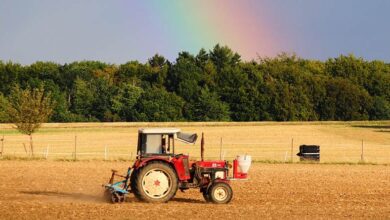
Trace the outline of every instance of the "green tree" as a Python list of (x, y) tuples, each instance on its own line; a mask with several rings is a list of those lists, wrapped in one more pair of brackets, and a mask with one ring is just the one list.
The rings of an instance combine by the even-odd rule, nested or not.
[(192, 103), (188, 103), (186, 107), (186, 112), (187, 118), (193, 121), (230, 121), (229, 113), (230, 114), (229, 110), (229, 106), (225, 103), (221, 102), (217, 94), (209, 91), (208, 89), (201, 89), (201, 93), (196, 101)]
[(352, 54), (351, 54), (347, 56), (340, 55), (338, 58), (330, 59), (325, 63), (325, 72), (330, 75), (334, 77), (340, 77), (346, 79), (348, 79), (353, 82), (360, 85), (364, 85), (365, 80), (367, 77), (369, 73), (367, 66), (367, 62), (366, 62), (361, 58), (357, 58)]
[(113, 121), (113, 115), (111, 111), (112, 102), (112, 97), (114, 93), (114, 89), (109, 84), (109, 82), (102, 78), (98, 78), (96, 79), (95, 79), (91, 82), (92, 86), (93, 93), (92, 102), (92, 108), (90, 112), (93, 118), (97, 118), (99, 121), (103, 121), (108, 122)]
[(329, 79), (326, 85), (327, 96), (324, 101), (323, 108), (321, 114), (323, 119), (328, 120), (365, 120), (369, 119), (368, 113), (371, 108), (372, 104), (372, 99), (367, 92), (367, 91), (359, 87), (347, 80), (339, 78)]
[(202, 72), (200, 68), (196, 65), (194, 57), (191, 56), (186, 53), (180, 53), (175, 65), (172, 68), (168, 75), (167, 79), (167, 83), (168, 91), (172, 91), (183, 98), (187, 102), (193, 101), (200, 92), (201, 88), (200, 83), (202, 79)]
[(58, 84), (57, 84), (52, 80), (45, 80), (38, 86), (43, 86), (43, 87), (46, 93), (47, 92), (51, 94), (51, 98), (54, 104), (53, 107), (53, 112), (49, 118), (49, 122), (70, 122), (74, 119), (71, 116), (71, 114), (66, 97), (67, 97), (66, 92), (62, 91)]
[(137, 112), (134, 116), (133, 121), (180, 121), (184, 120), (182, 111), (185, 102), (182, 98), (172, 93), (167, 92), (165, 89), (156, 88), (152, 88), (145, 91), (141, 96), (138, 101), (136, 105)]
[[(38, 62), (28, 65), (0, 61), (0, 91), (3, 95), (3, 101), (9, 98), (15, 85), (21, 88), (37, 88), (41, 86), (52, 94), (52, 100), (57, 103), (49, 120), (58, 122), (87, 121), (148, 120), (149, 117), (153, 118), (151, 112), (141, 112), (139, 103), (145, 101), (136, 98), (140, 96), (139, 91), (154, 91), (156, 88), (184, 101), (182, 116), (187, 120), (225, 120), (226, 108), (223, 106), (228, 106), (229, 119), (235, 121), (282, 120), (332, 120), (387, 119), (387, 107), (390, 102), (390, 64), (379, 60), (369, 61), (350, 55), (334, 58), (324, 61), (302, 59), (294, 54), (283, 53), (273, 58), (260, 58), (256, 61), (243, 62), (238, 54), (228, 47), (217, 44), (210, 52), (202, 49), (195, 55), (185, 51), (179, 53), (177, 59), (172, 63), (158, 53), (143, 63), (131, 61), (118, 66), (97, 61), (81, 61), (62, 65), (51, 62)], [(221, 110), (222, 116), (218, 118), (215, 114), (209, 115), (201, 109), (212, 105), (212, 112)], [(173, 118), (168, 114), (162, 113), (166, 109), (161, 109), (159, 120), (168, 120), (161, 117)], [(147, 100), (152, 98), (143, 93)]]
[(196, 56), (195, 58), (197, 66), (203, 69), (204, 68), (206, 64), (209, 59), (209, 55), (206, 50), (202, 48)]
[(139, 86), (141, 85), (141, 81), (140, 77), (143, 70), (143, 64), (142, 64), (137, 61), (132, 61), (124, 64), (120, 65), (117, 73), (115, 76), (114, 81), (116, 85), (126, 84), (130, 83), (134, 86)]
[(7, 96), (11, 93), (13, 85), (19, 85), (21, 82), (21, 77), (24, 73), (25, 69), (26, 68), (21, 65), (16, 63), (8, 62), (4, 64), (1, 60), (0, 63), (0, 92), (1, 92), (6, 96)]
[(143, 66), (143, 69), (140, 76), (143, 82), (143, 88), (149, 87), (156, 87), (163, 88), (168, 73), (169, 65), (170, 65), (168, 61), (162, 56), (158, 54), (157, 54), (148, 60), (148, 64)]
[(233, 121), (245, 121), (258, 120), (259, 114), (256, 105), (259, 95), (259, 91), (257, 86), (253, 86), (259, 79), (260, 75), (255, 75), (258, 74), (250, 71), (251, 70), (246, 69), (241, 66), (227, 66), (217, 75), (216, 84), (216, 90), (217, 94), (221, 97), (221, 100), (229, 105), (230, 112), (230, 116)]
[(4, 123), (9, 122), (9, 116), (7, 112), (7, 111), (9, 104), (8, 100), (4, 96), (0, 91), (0, 123)]
[[(103, 71), (107, 68), (112, 66), (98, 61), (83, 61), (81, 62), (75, 62), (68, 64), (63, 65), (60, 69), (61, 76), (58, 82), (62, 90), (66, 92), (67, 95), (68, 105), (71, 106), (71, 100), (75, 95), (76, 90), (75, 86), (78, 85), (75, 83), (78, 79), (86, 82), (90, 82), (94, 79), (98, 78), (99, 73), (96, 72), (99, 70)], [(114, 78), (115, 80), (115, 75)]]
[(14, 87), (12, 94), (10, 97), (10, 103), (8, 109), (8, 114), (10, 118), (11, 122), (15, 124), (19, 132), (28, 135), (30, 138), (30, 147), (32, 155), (34, 155), (34, 152), (32, 135), (36, 130), (40, 128), (41, 124), (48, 121), (49, 118), (52, 113), (52, 108), (53, 104), (50, 93), (45, 93), (42, 87), (41, 88), (33, 89), (28, 88), (23, 90), (18, 87)]
[(370, 119), (373, 120), (389, 120), (390, 118), (390, 102), (388, 102), (384, 97), (380, 97), (376, 96), (373, 99), (373, 103), (372, 108), (370, 111)]
[(364, 86), (371, 96), (377, 96), (384, 97), (389, 103), (390, 101), (390, 66), (381, 61), (373, 61), (368, 64), (369, 73), (366, 79), (365, 80)]
[[(43, 62), (39, 61), (39, 62), (34, 63), (29, 66), (26, 68), (22, 77), (21, 81), (25, 81), (28, 82), (34, 80), (32, 79), (37, 79), (41, 81), (44, 80), (44, 81), (49, 80), (56, 82), (57, 82), (61, 79), (60, 72), (60, 65), (52, 62)], [(29, 86), (33, 86), (35, 85), (31, 85)]]
[(220, 72), (224, 67), (229, 66), (233, 66), (239, 64), (241, 58), (239, 54), (232, 51), (229, 47), (225, 46), (221, 46), (217, 44), (210, 53), (210, 58), (217, 68), (218, 71)]
[(92, 116), (94, 98), (95, 92), (94, 94), (94, 89), (91, 84), (79, 78), (77, 78), (74, 83), (75, 83), (74, 87), (75, 89), (72, 106), (72, 111), (77, 114), (83, 118), (85, 118), (82, 120), (91, 121), (96, 121), (97, 119)]
[(136, 111), (135, 106), (144, 91), (141, 88), (134, 86), (131, 84), (123, 84), (118, 90), (117, 94), (113, 97), (112, 104), (112, 108), (115, 114), (116, 113), (123, 120), (127, 121), (131, 121)]

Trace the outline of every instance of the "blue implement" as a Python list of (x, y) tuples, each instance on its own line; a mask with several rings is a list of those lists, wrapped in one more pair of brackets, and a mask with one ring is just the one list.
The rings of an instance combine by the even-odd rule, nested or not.
[[(104, 188), (105, 186), (106, 192), (107, 193), (105, 193), (113, 203), (123, 202), (125, 200), (125, 196), (130, 193), (128, 189), (130, 184), (129, 180), (131, 173), (131, 168), (128, 168), (127, 175), (125, 176), (119, 175), (115, 173), (118, 172), (114, 170), (113, 169), (111, 178), (108, 184), (103, 185)], [(124, 178), (123, 180), (116, 182), (114, 182), (114, 178), (115, 176), (119, 176)]]

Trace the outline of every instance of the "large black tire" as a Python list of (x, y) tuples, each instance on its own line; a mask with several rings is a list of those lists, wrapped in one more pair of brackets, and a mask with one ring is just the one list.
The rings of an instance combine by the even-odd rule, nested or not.
[(166, 202), (175, 196), (178, 189), (178, 180), (177, 176), (175, 172), (169, 164), (162, 162), (152, 162), (147, 165), (136, 172), (133, 177), (132, 190), (135, 196), (139, 199), (146, 202)]
[(138, 175), (139, 169), (134, 169), (131, 174), (130, 179), (130, 191), (133, 192), (134, 192), (135, 184), (135, 177)]
[(203, 197), (204, 198), (206, 202), (210, 202), (210, 196), (207, 191), (203, 191), (202, 193)]
[(217, 204), (226, 204), (230, 202), (233, 197), (233, 192), (229, 184), (222, 182), (216, 182), (218, 183), (213, 183), (210, 187), (208, 191), (208, 195), (209, 201), (210, 201)]

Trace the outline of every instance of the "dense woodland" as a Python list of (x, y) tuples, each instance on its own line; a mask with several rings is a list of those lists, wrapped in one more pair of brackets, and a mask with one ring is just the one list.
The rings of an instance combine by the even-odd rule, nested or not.
[(156, 55), (143, 64), (134, 60), (121, 65), (116, 65), (95, 61), (81, 61), (62, 65), (51, 62), (38, 62), (25, 66), (10, 62), (0, 62), (0, 122), (10, 122), (6, 111), (13, 89), (17, 88), (28, 89), (43, 87), (45, 92), (50, 94), (55, 103), (53, 113), (50, 118), (51, 122), (121, 121), (283, 121), (342, 120), (377, 120), (390, 119), (390, 64), (380, 61), (367, 61), (352, 55), (329, 59), (325, 62), (321, 61), (302, 59), (294, 55), (283, 54), (273, 58), (262, 58), (249, 62), (242, 61), (239, 55), (227, 47), (216, 45), (211, 51), (201, 50), (195, 55), (185, 52), (180, 53), (175, 61), (169, 61), (160, 55)]

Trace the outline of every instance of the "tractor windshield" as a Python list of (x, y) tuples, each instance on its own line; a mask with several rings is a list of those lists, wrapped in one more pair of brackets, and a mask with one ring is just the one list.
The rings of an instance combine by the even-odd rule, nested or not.
[(187, 143), (191, 143), (192, 144), (196, 142), (197, 138), (197, 134), (196, 133), (190, 134), (192, 133), (188, 133), (178, 132), (177, 134), (177, 138), (182, 141)]

